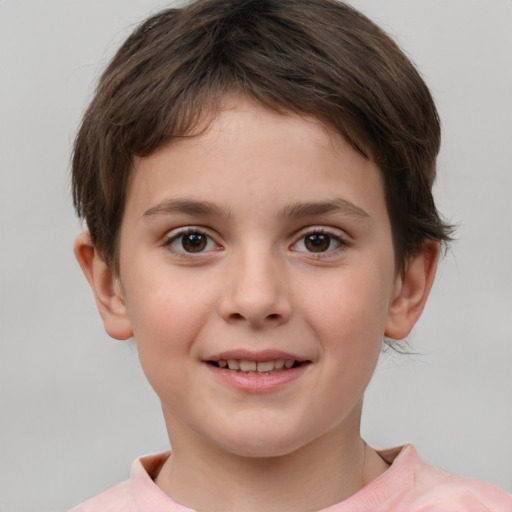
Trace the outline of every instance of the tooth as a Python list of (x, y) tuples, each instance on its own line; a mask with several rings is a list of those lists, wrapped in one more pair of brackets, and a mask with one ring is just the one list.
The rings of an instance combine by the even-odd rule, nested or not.
[(274, 361), (267, 361), (263, 362), (258, 362), (257, 365), (257, 371), (260, 372), (268, 372), (274, 369)]
[(230, 370), (236, 370), (240, 369), (239, 361), (235, 360), (228, 360), (227, 363)]
[(250, 371), (256, 371), (257, 365), (256, 361), (241, 360), (239, 364), (240, 371), (241, 370), (245, 372)]
[(284, 366), (288, 369), (289, 369), (293, 366), (294, 362), (293, 360), (287, 360), (284, 362)]
[(218, 366), (221, 368), (225, 368), (227, 365), (228, 364), (226, 360), (219, 360), (218, 362)]
[(278, 369), (282, 369), (285, 363), (284, 360), (276, 360), (274, 364), (274, 368), (277, 370)]

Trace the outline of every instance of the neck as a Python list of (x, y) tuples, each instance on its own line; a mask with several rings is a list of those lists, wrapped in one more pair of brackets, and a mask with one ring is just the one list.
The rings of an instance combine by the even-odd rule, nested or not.
[(343, 500), (356, 492), (380, 475), (387, 467), (383, 460), (363, 442), (357, 428), (354, 435), (340, 426), (327, 433), (321, 438), (288, 454), (277, 457), (245, 457), (228, 453), (214, 446), (208, 446), (204, 440), (173, 440), (173, 452), (156, 479), (156, 484), (177, 502), (197, 510), (212, 512), (250, 512), (264, 510), (270, 512), (294, 512), (321, 509)]

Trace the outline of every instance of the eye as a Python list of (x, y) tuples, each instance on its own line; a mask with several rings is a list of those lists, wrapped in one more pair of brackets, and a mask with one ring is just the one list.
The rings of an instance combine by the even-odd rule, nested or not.
[(197, 229), (188, 229), (174, 235), (169, 238), (165, 245), (171, 248), (178, 253), (183, 253), (196, 254), (214, 250), (219, 247), (214, 240), (207, 234)]
[(332, 233), (329, 233), (323, 230), (317, 230), (304, 234), (292, 247), (293, 250), (301, 252), (316, 253), (324, 253), (333, 251), (341, 246), (346, 244), (341, 238)]

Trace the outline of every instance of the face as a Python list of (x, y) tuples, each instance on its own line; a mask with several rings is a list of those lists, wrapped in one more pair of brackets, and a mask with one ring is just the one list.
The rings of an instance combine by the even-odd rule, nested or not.
[(343, 139), (314, 120), (273, 113), (249, 102), (233, 101), (222, 111), (206, 133), (176, 142), (136, 162), (129, 187), (120, 238), (120, 272), (116, 285), (122, 295), (144, 371), (160, 399), (173, 445), (183, 438), (193, 438), (227, 452), (249, 456), (282, 456), (338, 432), (357, 431), (362, 395), (376, 364), (396, 287), (395, 266), (391, 232), (380, 173), (376, 165), (351, 149)]

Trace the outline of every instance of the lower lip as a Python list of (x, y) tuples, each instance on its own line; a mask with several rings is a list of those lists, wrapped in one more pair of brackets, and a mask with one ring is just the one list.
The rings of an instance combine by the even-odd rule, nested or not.
[(305, 364), (286, 370), (271, 374), (252, 374), (234, 371), (218, 367), (205, 363), (208, 368), (216, 377), (229, 386), (245, 392), (254, 393), (262, 393), (275, 391), (283, 387), (287, 384), (297, 379), (302, 376), (311, 364)]

